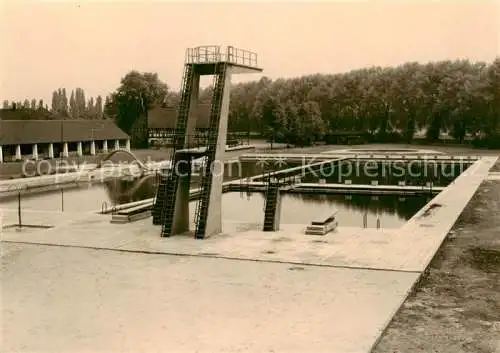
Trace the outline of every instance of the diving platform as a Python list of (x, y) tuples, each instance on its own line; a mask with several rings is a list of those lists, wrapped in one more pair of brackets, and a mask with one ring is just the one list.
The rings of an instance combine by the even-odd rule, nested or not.
[(231, 66), (231, 70), (233, 74), (238, 74), (262, 72), (264, 70), (258, 66), (258, 58), (257, 53), (248, 50), (236, 48), (231, 46), (206, 45), (208, 46), (200, 46), (186, 49), (185, 62), (188, 65), (192, 65), (198, 75), (212, 75), (219, 69), (221, 62)]

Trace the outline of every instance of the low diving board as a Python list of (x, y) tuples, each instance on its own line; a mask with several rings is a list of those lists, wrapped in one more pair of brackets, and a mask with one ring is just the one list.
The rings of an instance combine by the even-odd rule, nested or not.
[(328, 212), (322, 216), (315, 219), (306, 227), (305, 232), (306, 235), (324, 235), (336, 229), (338, 225), (336, 218), (337, 210)]

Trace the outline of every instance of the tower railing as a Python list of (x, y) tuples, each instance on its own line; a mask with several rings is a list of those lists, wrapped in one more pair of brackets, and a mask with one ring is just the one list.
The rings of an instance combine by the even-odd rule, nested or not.
[(188, 48), (186, 51), (186, 55), (185, 62), (188, 64), (208, 64), (222, 62), (250, 67), (258, 68), (258, 60), (257, 53), (231, 46), (224, 47), (216, 45), (210, 45), (208, 46), (201, 46), (193, 48)]

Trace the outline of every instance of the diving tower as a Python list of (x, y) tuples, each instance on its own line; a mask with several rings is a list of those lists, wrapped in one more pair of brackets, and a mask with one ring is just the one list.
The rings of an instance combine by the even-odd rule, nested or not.
[(203, 149), (203, 155), (207, 156), (203, 171), (201, 183), (201, 193), (196, 207), (195, 220), (195, 237), (200, 239), (220, 233), (222, 229), (221, 206), (224, 158), (227, 134), (231, 78), (233, 74), (255, 73), (264, 71), (258, 66), (257, 53), (229, 46), (225, 47), (210, 45), (186, 49), (184, 71), (181, 88), (181, 100), (178, 108), (171, 162), (171, 169), (161, 174), (153, 210), (153, 223), (162, 226), (162, 237), (189, 232), (189, 194), (191, 171), (191, 160), (200, 156), (200, 150), (189, 148), (193, 143), (194, 130), (196, 123), (193, 113), (198, 103), (200, 80), (201, 75), (214, 75), (213, 92), (206, 149)]

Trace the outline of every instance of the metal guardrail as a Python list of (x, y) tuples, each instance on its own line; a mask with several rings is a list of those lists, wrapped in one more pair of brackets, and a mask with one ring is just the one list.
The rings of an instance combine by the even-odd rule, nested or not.
[(245, 154), (239, 158), (243, 160), (263, 160), (267, 158), (272, 159), (291, 160), (295, 159), (300, 160), (322, 160), (340, 158), (360, 160), (368, 159), (369, 160), (419, 160), (431, 162), (432, 161), (444, 161), (467, 162), (472, 163), (480, 159), (480, 156), (469, 156), (471, 155), (464, 156), (435, 155), (413, 154), (400, 155), (372, 154), (335, 153), (323, 153), (312, 154), (282, 153), (278, 154), (266, 153), (259, 153)]
[(224, 47), (216, 45), (211, 45), (207, 46), (201, 46), (193, 48), (187, 48), (186, 53), (185, 62), (189, 64), (205, 64), (223, 62), (250, 67), (258, 68), (258, 62), (257, 53), (231, 46)]
[(266, 173), (252, 177), (252, 181), (261, 181), (267, 177), (275, 177), (280, 179), (284, 179), (288, 176), (294, 177), (300, 172), (306, 169), (313, 170), (316, 168), (320, 168), (324, 166), (329, 164), (334, 165), (331, 163), (342, 162), (347, 158), (341, 157), (339, 158), (329, 158), (316, 163), (308, 164), (275, 171), (269, 173)]

